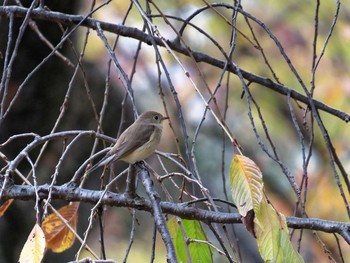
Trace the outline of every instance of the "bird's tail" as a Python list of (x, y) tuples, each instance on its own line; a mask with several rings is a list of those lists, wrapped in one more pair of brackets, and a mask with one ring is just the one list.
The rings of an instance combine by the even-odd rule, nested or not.
[(108, 155), (108, 154), (104, 157), (97, 163), (86, 172), (88, 174), (98, 169), (99, 167), (109, 165), (113, 160), (115, 156), (113, 155)]

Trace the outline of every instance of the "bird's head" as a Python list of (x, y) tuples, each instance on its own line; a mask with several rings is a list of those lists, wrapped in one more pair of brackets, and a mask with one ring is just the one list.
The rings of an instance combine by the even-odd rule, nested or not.
[(148, 111), (143, 113), (139, 116), (139, 117), (137, 121), (140, 121), (152, 124), (161, 124), (163, 120), (168, 119), (168, 117), (165, 117), (160, 113), (153, 111)]

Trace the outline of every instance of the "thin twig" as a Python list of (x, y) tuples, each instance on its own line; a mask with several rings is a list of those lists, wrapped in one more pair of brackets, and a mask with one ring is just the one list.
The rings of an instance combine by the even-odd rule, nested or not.
[[(96, 24), (98, 20), (86, 18), (82, 21), (83, 17), (84, 16), (72, 15), (56, 12), (48, 12), (44, 10), (35, 9), (31, 14), (31, 19), (40, 19), (48, 21), (59, 21), (64, 24), (73, 25), (79, 23), (79, 25), (95, 29), (97, 28)], [(304, 95), (291, 88), (285, 86), (272, 81), (268, 78), (256, 75), (241, 68), (240, 72), (245, 79), (251, 82), (259, 84), (267, 88), (286, 96), (290, 92), (292, 98), (304, 103), (310, 105), (309, 99)], [(156, 37), (151, 37), (147, 34), (135, 28), (131, 28), (104, 22), (99, 22), (101, 26), (101, 29), (114, 33), (140, 40), (146, 43), (150, 43), (154, 41), (156, 45), (164, 46), (163, 41)], [(312, 101), (316, 108), (326, 112), (339, 118), (346, 122), (350, 122), (350, 114), (330, 107), (319, 101), (313, 99)], [(193, 57), (199, 62), (204, 62), (219, 68), (223, 68), (225, 66), (225, 62), (214, 58), (198, 51), (192, 50)], [(15, 14), (21, 17), (25, 16), (27, 10), (28, 9), (14, 6), (0, 6), (0, 16), (10, 16), (11, 14)], [(175, 41), (167, 41), (168, 46), (175, 51), (188, 56), (188, 51)], [(227, 71), (237, 74), (236, 68), (231, 64)], [(245, 11), (243, 15), (249, 15)], [(237, 11), (242, 12), (238, 8)]]

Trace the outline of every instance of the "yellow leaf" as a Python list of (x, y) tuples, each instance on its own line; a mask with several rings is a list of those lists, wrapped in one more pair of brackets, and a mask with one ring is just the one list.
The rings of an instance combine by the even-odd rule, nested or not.
[(0, 217), (2, 217), (5, 212), (6, 212), (8, 208), (12, 203), (14, 200), (15, 199), (10, 199), (6, 201), (0, 208)]
[(251, 160), (245, 156), (236, 154), (231, 163), (230, 170), (230, 183), (233, 201), (236, 205), (239, 212), (243, 217), (243, 221), (249, 231), (253, 234), (256, 239), (260, 254), (265, 262), (285, 263), (283, 262), (299, 263), (304, 262), (299, 253), (295, 251), (289, 239), (289, 232), (286, 221), (285, 216), (275, 210), (265, 197), (263, 189), (264, 186), (261, 172), (257, 165)]
[(231, 190), (233, 201), (236, 205), (239, 212), (244, 218), (247, 213), (255, 207), (259, 205), (263, 198), (263, 187), (262, 174), (260, 170), (256, 164), (252, 160), (245, 156), (236, 154), (234, 158), (231, 163), (230, 170), (230, 182)]
[(304, 262), (302, 258), (299, 253), (295, 251), (289, 239), (289, 232), (285, 216), (274, 209), (270, 203), (264, 198), (259, 207), (255, 210), (254, 227), (256, 235), (257, 243), (260, 253), (262, 257), (265, 262), (271, 262), (282, 263), (286, 262), (295, 263), (299, 263)]
[(45, 238), (44, 234), (42, 230), (38, 224), (35, 224), (35, 225), (28, 237), (28, 238), (21, 252), (19, 260), (19, 263), (40, 263), (44, 255), (45, 249)]
[[(71, 247), (74, 243), (75, 239), (75, 235), (59, 217), (55, 213), (51, 213), (43, 222), (42, 225), (46, 240), (46, 247), (54, 252), (59, 253), (64, 251)], [(78, 214), (79, 202), (75, 202), (70, 205), (62, 207), (57, 211), (67, 222), (75, 231), (76, 227), (78, 218)]]

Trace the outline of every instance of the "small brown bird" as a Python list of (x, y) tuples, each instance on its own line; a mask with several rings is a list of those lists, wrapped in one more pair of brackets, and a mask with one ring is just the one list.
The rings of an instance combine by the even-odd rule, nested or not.
[(108, 165), (117, 160), (121, 160), (131, 164), (145, 159), (154, 152), (161, 138), (163, 126), (162, 121), (168, 118), (157, 112), (153, 111), (147, 111), (140, 115), (138, 119), (122, 133), (113, 147), (101, 160), (88, 171), (89, 173), (95, 170), (99, 167)]

